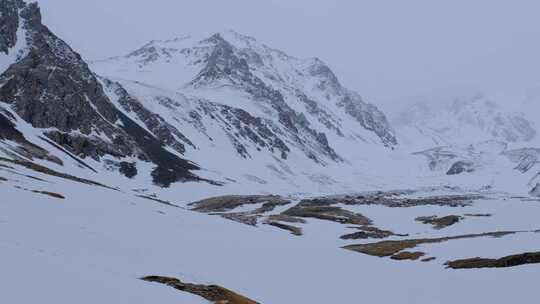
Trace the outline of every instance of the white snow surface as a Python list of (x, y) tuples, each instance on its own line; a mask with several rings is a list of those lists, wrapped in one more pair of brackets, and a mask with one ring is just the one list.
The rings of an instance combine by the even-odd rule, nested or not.
[[(491, 238), (464, 240), (418, 247), (439, 259), (430, 263), (391, 261), (344, 250), (339, 248), (348, 243), (337, 238), (345, 229), (342, 225), (316, 220), (309, 220), (303, 237), (295, 237), (268, 226), (252, 227), (138, 198), (127, 191), (116, 191), (63, 180), (17, 167), (17, 171), (44, 179), (40, 182), (4, 170), (0, 172), (8, 181), (0, 183), (0, 189), (9, 196), (0, 201), (0, 265), (2, 272), (0, 283), (4, 286), (0, 301), (10, 303), (54, 302), (59, 303), (206, 303), (198, 298), (161, 285), (139, 281), (139, 277), (147, 275), (167, 275), (198, 283), (217, 283), (264, 303), (349, 303), (361, 299), (379, 303), (457, 303), (465, 297), (471, 302), (507, 303), (511, 301), (528, 302), (536, 297), (535, 281), (540, 265), (529, 265), (507, 269), (461, 271), (445, 270), (442, 264), (449, 259), (477, 256), (494, 257), (536, 249), (538, 234), (527, 233), (495, 239)], [(528, 230), (537, 228), (538, 201), (529, 201), (494, 199), (464, 208), (422, 207), (405, 209), (365, 206), (355, 209), (372, 218), (378, 226), (416, 237), (423, 237), (513, 229)], [(415, 222), (414, 216), (437, 214), (444, 215), (457, 213), (492, 212), (495, 216), (488, 218), (472, 218), (443, 232)], [(61, 200), (19, 189), (14, 186), (36, 190), (45, 190), (63, 194), (67, 199)]]

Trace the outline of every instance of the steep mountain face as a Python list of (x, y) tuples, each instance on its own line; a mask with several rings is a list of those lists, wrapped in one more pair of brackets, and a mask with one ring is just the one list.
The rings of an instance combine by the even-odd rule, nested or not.
[[(361, 127), (375, 134), (379, 142), (392, 147), (397, 142), (385, 116), (374, 106), (363, 102), (359, 95), (341, 86), (337, 78), (323, 62), (317, 59), (298, 59), (259, 43), (253, 38), (230, 31), (224, 33), (216, 34), (207, 39), (199, 40), (190, 37), (161, 41), (153, 41), (124, 57), (116, 57), (93, 64), (94, 68), (102, 74), (122, 79), (135, 80), (158, 87), (201, 95), (211, 94), (207, 91), (222, 92), (227, 89), (248, 94), (252, 100), (278, 112), (280, 121), (285, 125), (292, 123), (289, 127), (303, 128), (302, 124), (310, 123), (315, 127), (320, 123), (329, 132), (342, 136), (346, 133), (339, 120), (344, 116), (357, 122)], [(303, 121), (300, 113), (304, 113), (308, 122)], [(221, 104), (228, 104), (227, 100), (222, 100)], [(230, 106), (242, 105), (237, 103)]]
[(80, 56), (42, 24), (40, 10), (36, 3), (26, 5), (22, 0), (6, 0), (1, 3), (2, 15), (0, 28), (4, 38), (0, 43), (3, 53), (2, 63), (6, 68), (0, 76), (0, 106), (6, 114), (1, 117), (5, 124), (14, 127), (19, 119), (31, 125), (41, 142), (54, 146), (53, 150), (68, 153), (78, 160), (88, 158), (98, 161), (108, 160), (125, 167), (127, 161), (149, 161), (158, 166), (151, 172), (155, 183), (166, 186), (175, 181), (198, 179), (189, 171), (198, 167), (178, 157), (184, 148), (177, 141), (175, 146), (177, 153), (173, 153), (165, 149), (164, 144), (171, 144), (171, 141), (163, 143), (152, 134), (132, 121), (115, 107), (103, 90), (102, 85)]
[[(59, 166), (74, 165), (95, 174), (113, 170), (142, 182), (149, 173), (156, 185), (167, 186), (178, 181), (215, 179), (222, 183), (266, 185), (272, 182), (282, 183), (283, 189), (300, 189), (309, 184), (317, 187), (338, 184), (337, 172), (345, 178), (361, 168), (352, 166), (356, 159), (375, 154), (381, 149), (389, 151), (397, 145), (397, 140), (384, 114), (374, 106), (363, 101), (358, 94), (343, 87), (328, 66), (318, 59), (299, 59), (268, 47), (252, 38), (233, 32), (220, 33), (205, 39), (181, 38), (163, 41), (153, 41), (127, 55), (93, 63), (92, 71), (82, 57), (42, 24), (39, 6), (18, 0), (2, 1), (0, 76), (0, 117), (3, 131), (0, 151), (10, 157), (52, 161)], [(200, 168), (207, 179), (200, 178), (191, 172)]]
[[(343, 87), (328, 66), (318, 59), (298, 59), (260, 43), (253, 38), (230, 31), (202, 39), (187, 37), (161, 41), (152, 41), (126, 56), (115, 57), (91, 63), (92, 68), (104, 77), (103, 82), (110, 96), (120, 93), (110, 85), (126, 89), (121, 95), (129, 95), (144, 108), (163, 117), (170, 127), (180, 130), (191, 144), (186, 147), (186, 156), (207, 169), (220, 172), (220, 175), (265, 184), (272, 179), (287, 180), (290, 185), (298, 185), (298, 174), (308, 178), (308, 182), (327, 183), (332, 174), (313, 174), (325, 167), (348, 163), (360, 155), (369, 155), (373, 150), (385, 147), (389, 151), (398, 143), (385, 115), (374, 106), (363, 101), (358, 94)], [(120, 107), (144, 123), (139, 110), (120, 103)], [(220, 161), (214, 161), (212, 153), (220, 152)]]

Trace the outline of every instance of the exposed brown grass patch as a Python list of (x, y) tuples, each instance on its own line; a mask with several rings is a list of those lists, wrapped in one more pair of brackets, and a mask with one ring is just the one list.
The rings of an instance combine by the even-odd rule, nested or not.
[(303, 235), (302, 228), (286, 224), (274, 221), (269, 221), (264, 223), (284, 230), (286, 230), (290, 232), (290, 233), (294, 235), (299, 236)]
[(322, 220), (332, 221), (343, 224), (364, 225), (371, 225), (371, 220), (361, 214), (352, 212), (341, 208), (342, 207), (327, 206), (311, 205), (307, 202), (301, 203), (281, 213), (288, 216), (304, 218), (314, 218)]
[(214, 303), (225, 304), (259, 304), (257, 302), (218, 285), (208, 285), (185, 283), (176, 278), (157, 276), (147, 276), (140, 279), (145, 281), (159, 283), (167, 285), (181, 291), (187, 292), (201, 297)]
[(409, 235), (403, 234), (397, 234), (391, 231), (387, 230), (383, 230), (373, 226), (369, 226), (365, 225), (366, 226), (352, 227), (361, 230), (361, 231), (341, 236), (340, 238), (344, 240), (350, 240), (367, 239), (371, 238), (376, 239), (383, 239), (392, 236), (400, 236), (405, 237)]
[(455, 215), (447, 215), (449, 216), (439, 217), (435, 216), (419, 217), (415, 219), (415, 220), (424, 224), (429, 224), (433, 226), (434, 228), (439, 230), (453, 225), (459, 223), (462, 219), (463, 221), (463, 217)]
[(420, 206), (436, 206), (459, 207), (464, 207), (472, 205), (475, 200), (483, 199), (484, 197), (480, 195), (448, 195), (412, 198), (413, 197), (399, 197), (399, 195), (412, 193), (409, 191), (391, 191), (389, 192), (384, 192), (366, 193), (361, 195), (353, 196), (348, 195), (342, 196), (323, 197), (312, 199), (307, 199), (300, 202), (300, 204), (324, 206), (328, 206), (340, 204), (351, 205), (381, 205), (392, 208), (404, 208)]
[(268, 220), (271, 221), (277, 221), (291, 223), (299, 223), (304, 224), (307, 222), (304, 219), (286, 215), (282, 214), (273, 214), (268, 216)]
[(452, 240), (485, 237), (500, 237), (526, 231), (501, 231), (497, 232), (490, 232), (478, 234), (471, 234), (447, 237), (401, 240), (382, 241), (374, 243), (351, 245), (342, 247), (345, 249), (354, 251), (373, 256), (382, 257), (388, 257), (394, 255), (399, 252), (406, 249), (412, 249), (422, 244), (439, 243)]
[(540, 263), (540, 252), (529, 252), (520, 254), (506, 256), (499, 259), (475, 258), (465, 259), (450, 261), (445, 264), (447, 268), (456, 269), (463, 269), (486, 268), (502, 268), (513, 267), (528, 264), (533, 264)]
[(419, 259), (421, 257), (425, 256), (425, 253), (423, 252), (412, 252), (404, 251), (391, 256), (391, 259), (402, 261), (403, 260), (410, 260), (415, 261)]
[(229, 211), (238, 207), (246, 205), (250, 205), (264, 203), (262, 207), (258, 209), (258, 213), (263, 213), (271, 211), (277, 206), (286, 205), (291, 202), (279, 196), (273, 195), (231, 195), (227, 196), (213, 197), (188, 204), (193, 207), (194, 211), (202, 212), (206, 213), (211, 212), (222, 212)]

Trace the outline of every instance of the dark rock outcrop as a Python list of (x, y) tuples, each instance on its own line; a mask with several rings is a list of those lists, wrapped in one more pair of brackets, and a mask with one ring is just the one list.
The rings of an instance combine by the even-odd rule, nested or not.
[(537, 183), (529, 193), (532, 196), (540, 197), (540, 183)]
[(308, 141), (312, 143), (319, 152), (335, 161), (341, 161), (341, 159), (329, 144), (325, 134), (317, 131), (311, 127), (308, 121), (304, 115), (293, 110), (286, 102), (281, 92), (269, 86), (251, 72), (250, 68), (247, 61), (236, 53), (233, 46), (219, 34), (216, 34), (206, 41), (214, 46), (212, 51), (206, 59), (204, 67), (190, 85), (196, 88), (211, 85), (217, 81), (222, 81), (239, 88), (251, 95), (254, 100), (264, 101), (277, 112), (280, 125), (286, 129), (293, 138), (295, 142), (304, 148), (306, 155), (318, 163), (323, 161), (312, 153), (305, 147)]
[(397, 145), (397, 140), (385, 115), (376, 107), (374, 105), (363, 102), (360, 96), (355, 93), (347, 91), (345, 95), (341, 100), (338, 105), (344, 108), (346, 112), (357, 120), (364, 128), (373, 132), (379, 136), (384, 145), (391, 147)]
[(540, 149), (536, 148), (524, 148), (520, 149), (517, 149), (505, 151), (503, 154), (505, 156), (513, 162), (516, 163), (515, 169), (523, 173), (527, 172), (537, 165), (540, 161)]
[[(6, 103), (24, 120), (36, 128), (49, 129), (42, 134), (56, 144), (81, 158), (89, 157), (99, 161), (106, 156), (121, 159), (127, 157), (133, 157), (157, 164), (152, 174), (155, 183), (165, 187), (176, 181), (200, 180), (189, 170), (197, 170), (199, 167), (166, 150), (165, 145), (169, 145), (180, 153), (184, 151), (183, 145), (172, 139), (173, 129), (169, 128), (155, 116), (138, 107), (138, 114), (145, 117), (144, 121), (156, 135), (151, 134), (116, 108), (106, 94), (100, 82), (90, 70), (84, 60), (63, 41), (52, 33), (41, 21), (40, 9), (36, 3), (26, 4), (21, 1), (9, 0), (1, 3), (0, 10), (2, 17), (0, 30), (7, 33), (0, 45), (11, 46), (15, 43), (11, 34), (18, 29), (20, 23), (25, 33), (28, 46), (27, 55), (21, 58), (0, 75), (0, 100)], [(137, 103), (126, 100), (125, 104), (135, 107)], [(14, 29), (14, 19), (21, 20)], [(176, 130), (175, 136), (186, 139)]]
[(19, 24), (19, 16), (18, 11), (24, 7), (24, 2), (21, 0), (4, 0), (0, 2), (0, 12), (2, 12), (0, 22), (0, 52), (8, 54), (10, 48), (12, 48), (17, 42), (17, 31)]
[(119, 172), (125, 175), (126, 177), (131, 178), (136, 176), (138, 172), (137, 168), (135, 163), (125, 162), (120, 162), (119, 167)]
[[(117, 96), (117, 101), (124, 111), (129, 113), (133, 113), (160, 142), (172, 148), (179, 153), (183, 154), (185, 151), (185, 144), (190, 146), (196, 148), (190, 140), (176, 128), (167, 122), (161, 116), (146, 109), (141, 102), (131, 95), (118, 83), (102, 78), (99, 79), (104, 83), (106, 89)], [(163, 100), (159, 100), (160, 103), (167, 103), (173, 101)]]
[(28, 141), (22, 133), (17, 129), (15, 124), (16, 118), (12, 116), (9, 112), (5, 111), (0, 107), (0, 140), (9, 140), (17, 143), (18, 146), (6, 148), (0, 147), (0, 149), (7, 154), (11, 154), (14, 158), (18, 158), (18, 154), (31, 160), (35, 158), (47, 160), (59, 164), (63, 164), (61, 160), (51, 154), (46, 150), (39, 146)]
[[(281, 159), (287, 159), (290, 149), (278, 135), (277, 128), (273, 122), (257, 117), (253, 116), (248, 112), (244, 110), (216, 103), (205, 101), (199, 103), (201, 109), (204, 114), (213, 117), (213, 119), (220, 121), (224, 131), (231, 141), (236, 149), (238, 154), (245, 158), (251, 157), (246, 148), (239, 139), (243, 139), (252, 143), (261, 150), (265, 149), (272, 153), (277, 152)], [(195, 119), (201, 119), (196, 116)]]
[(463, 173), (470, 173), (475, 171), (473, 163), (464, 161), (456, 161), (450, 168), (447, 172), (446, 174), (449, 175), (457, 175)]

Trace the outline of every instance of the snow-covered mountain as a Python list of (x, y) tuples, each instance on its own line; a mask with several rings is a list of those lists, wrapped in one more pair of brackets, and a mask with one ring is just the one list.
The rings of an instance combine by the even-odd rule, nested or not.
[[(373, 105), (365, 102), (358, 94), (342, 86), (328, 66), (318, 59), (299, 59), (269, 47), (250, 37), (229, 31), (203, 39), (187, 37), (161, 41), (152, 41), (126, 56), (114, 57), (92, 63), (92, 68), (103, 77), (104, 87), (113, 101), (128, 95), (130, 100), (136, 100), (141, 107), (157, 114), (183, 133), (190, 142), (184, 155), (201, 166), (223, 177), (263, 184), (281, 182), (287, 187), (297, 188), (306, 183), (318, 185), (332, 183), (336, 178), (328, 167), (338, 167), (347, 175), (353, 172), (347, 164), (354, 163), (354, 159), (377, 154), (379, 150), (391, 151), (397, 144), (397, 140), (384, 114)], [(125, 109), (126, 114), (145, 123), (137, 109), (124, 107), (120, 101), (117, 106)], [(220, 158), (211, 157), (219, 151)]]
[(382, 112), (342, 85), (328, 66), (318, 59), (299, 59), (267, 46), (253, 38), (229, 31), (202, 38), (187, 37), (151, 42), (128, 54), (93, 62), (89, 65), (63, 41), (42, 24), (39, 9), (35, 4), (27, 5), (20, 0), (2, 2), (1, 51), (0, 102), (2, 129), (1, 153), (8, 158), (31, 160), (66, 171), (113, 180), (124, 174), (123, 183), (132, 183), (135, 188), (148, 188), (154, 185), (167, 187), (176, 182), (198, 181), (217, 187), (287, 192), (337, 192), (355, 189), (359, 183), (378, 185), (412, 181), (407, 178), (412, 170), (419, 177), (426, 175), (419, 163), (427, 164), (427, 170), (443, 175), (477, 172), (489, 167), (503, 167), (517, 162), (505, 152), (534, 147), (537, 127), (522, 114), (509, 111), (482, 96), (458, 99), (445, 107), (432, 108), (419, 103), (394, 119), (397, 135)]
[[(534, 153), (538, 138), (536, 125), (529, 115), (501, 106), (482, 94), (469, 97), (460, 97), (449, 103), (431, 102), (433, 103), (417, 103), (392, 118), (401, 144), (400, 148), (424, 159), (429, 170), (452, 176), (460, 180), (484, 180), (487, 185), (509, 186), (526, 189), (535, 186), (533, 182), (536, 171), (536, 154)], [(464, 175), (470, 175), (467, 179)]]
[[(42, 24), (38, 7), (14, 0), (3, 3), (4, 15), (1, 65), (5, 71), (0, 75), (0, 101), (3, 129), (2, 151), (7, 157), (35, 160), (60, 169), (113, 180), (124, 174), (123, 183), (134, 184), (133, 188), (147, 188), (153, 185), (168, 186), (175, 182), (198, 181), (219, 187), (282, 192), (336, 192), (354, 190), (360, 184), (378, 185), (407, 182), (411, 171), (425, 175), (418, 163), (428, 160), (428, 169), (448, 173), (472, 172), (497, 162), (487, 154), (501, 156), (501, 151), (517, 148), (536, 137), (536, 132), (531, 123), (520, 114), (511, 113), (482, 97), (459, 100), (443, 109), (434, 110), (424, 105), (417, 105), (396, 119), (397, 135), (382, 112), (342, 85), (328, 66), (318, 59), (299, 59), (267, 46), (253, 38), (229, 31), (206, 38), (187, 37), (151, 42), (128, 54), (94, 62), (89, 65), (70, 47)], [(498, 147), (488, 153), (485, 147)]]
[[(152, 133), (123, 114), (106, 95), (100, 82), (80, 56), (42, 24), (39, 7), (34, 3), (26, 5), (23, 1), (2, 1), (5, 7), (2, 12), (3, 30), (9, 39), (3, 43), (2, 65), (5, 69), (0, 76), (0, 107), (3, 130), (2, 152), (11, 158), (42, 159), (48, 160), (58, 165), (75, 162), (79, 166), (95, 173), (102, 170), (103, 164), (125, 171), (136, 171), (135, 160), (154, 163), (155, 167), (151, 171), (154, 183), (165, 186), (177, 181), (201, 180), (189, 171), (199, 168), (181, 157), (184, 147), (180, 132), (172, 128), (162, 127)], [(155, 115), (148, 113), (155, 120), (159, 120)]]
[[(253, 106), (252, 114), (267, 115), (272, 109), (277, 112), (281, 123), (294, 119), (303, 120), (299, 116), (303, 112), (307, 122), (300, 121), (298, 127), (308, 122), (312, 128), (347, 138), (354, 137), (373, 142), (381, 142), (387, 146), (395, 146), (397, 142), (384, 114), (374, 106), (363, 101), (358, 94), (342, 86), (330, 68), (317, 58), (307, 59), (299, 59), (267, 46), (250, 37), (231, 31), (216, 34), (209, 38), (199, 39), (188, 37), (162, 41), (152, 41), (126, 56), (112, 58), (93, 64), (93, 68), (102, 75), (122, 79), (142, 82), (153, 86), (182, 92), (220, 101), (220, 103), (235, 107)], [(356, 124), (350, 123), (351, 118)]]
[(435, 101), (433, 106), (426, 103), (417, 103), (398, 115), (393, 121), (401, 140), (404, 144), (429, 146), (454, 145), (464, 146), (470, 144), (491, 140), (503, 141), (510, 144), (517, 143), (526, 143), (536, 138), (537, 133), (533, 125), (524, 114), (516, 112), (503, 108), (483, 95), (478, 95), (466, 98), (459, 98), (447, 105), (441, 105)]
[(252, 38), (229, 32), (200, 40), (186, 38), (151, 42), (128, 55), (94, 63), (93, 67), (101, 76), (94, 74), (78, 54), (43, 25), (37, 4), (26, 5), (21, 1), (7, 1), (5, 5), (5, 24), (2, 28), (7, 38), (2, 41), (2, 66), (5, 70), (0, 77), (0, 96), (4, 121), (12, 134), (24, 125), (31, 131), (20, 132), (22, 137), (32, 135), (32, 140), (4, 141), (3, 151), (17, 157), (29, 150), (29, 146), (42, 146), (38, 152), (26, 153), (27, 157), (54, 159), (56, 164), (63, 165), (65, 158), (94, 172), (115, 170), (131, 178), (146, 180), (146, 176), (151, 175), (155, 184), (165, 186), (177, 181), (204, 180), (191, 171), (202, 167), (206, 175), (220, 183), (248, 182), (262, 185), (273, 179), (283, 181), (286, 188), (297, 188), (303, 182), (318, 185), (332, 179), (331, 174), (319, 174), (327, 166), (343, 166), (358, 154), (381, 148), (389, 150), (398, 144), (384, 114), (374, 106), (363, 101), (359, 95), (343, 87), (328, 67), (318, 59), (300, 60), (259, 43)]

